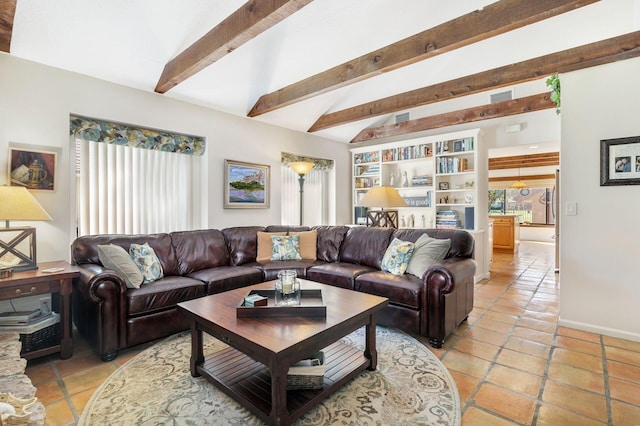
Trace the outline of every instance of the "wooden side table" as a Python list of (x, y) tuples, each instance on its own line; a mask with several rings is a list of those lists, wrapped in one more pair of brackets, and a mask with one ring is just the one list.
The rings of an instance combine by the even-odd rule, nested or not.
[[(79, 270), (66, 261), (38, 263), (38, 270), (14, 272), (11, 277), (0, 279), (0, 300), (5, 300), (51, 293), (52, 309), (60, 315), (61, 337), (59, 344), (25, 353), (21, 356), (27, 359), (40, 357), (59, 352), (62, 359), (71, 358), (73, 351), (72, 341), (71, 312), (72, 279), (79, 276)], [(52, 268), (62, 268), (57, 272), (47, 273), (43, 271)]]

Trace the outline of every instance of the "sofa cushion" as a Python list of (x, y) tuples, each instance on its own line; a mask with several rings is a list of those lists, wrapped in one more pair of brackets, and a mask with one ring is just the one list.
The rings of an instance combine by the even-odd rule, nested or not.
[(307, 274), (308, 269), (314, 266), (325, 264), (323, 262), (312, 260), (306, 260), (291, 261), (275, 261), (262, 263), (257, 267), (264, 272), (264, 281), (275, 280), (279, 271), (286, 270), (294, 270), (299, 278), (305, 278)]
[(429, 267), (435, 263), (442, 261), (445, 257), (449, 250), (451, 243), (451, 239), (437, 239), (429, 237), (426, 233), (416, 241), (413, 253), (408, 265), (406, 272), (415, 276), (421, 278)]
[(317, 260), (327, 262), (336, 262), (339, 260), (340, 248), (349, 229), (347, 226), (316, 226), (316, 227), (311, 228), (317, 232), (316, 256)]
[(205, 284), (201, 281), (189, 277), (171, 276), (165, 276), (164, 278), (149, 284), (142, 286), (138, 289), (129, 289), (126, 294), (128, 307), (127, 312), (130, 317), (149, 313), (175, 307), (177, 303), (200, 297), (205, 296)]
[(422, 283), (420, 279), (412, 275), (407, 274), (400, 276), (381, 271), (376, 271), (359, 275), (355, 280), (355, 290), (388, 298), (391, 303), (408, 307), (415, 309), (420, 309)]
[(143, 282), (144, 278), (140, 270), (131, 258), (129, 254), (120, 246), (111, 244), (107, 245), (98, 245), (97, 247), (99, 259), (103, 266), (108, 269), (112, 270), (122, 278), (128, 288), (139, 288)]
[(369, 272), (375, 271), (375, 269), (369, 266), (350, 263), (336, 262), (311, 267), (307, 271), (307, 279), (314, 281), (339, 287), (353, 290), (354, 286), (355, 278), (360, 275)]
[(170, 235), (165, 233), (159, 233), (157, 234), (140, 234), (126, 235), (114, 234), (83, 236), (76, 239), (72, 244), (71, 250), (72, 260), (73, 264), (100, 264), (97, 248), (98, 245), (116, 244), (128, 252), (132, 243), (140, 244), (147, 242), (154, 250), (161, 263), (165, 276), (170, 275), (179, 275), (177, 258), (172, 244)]
[(272, 252), (273, 246), (271, 237), (275, 235), (281, 236), (288, 235), (299, 235), (299, 240), (300, 254), (302, 259), (311, 260), (316, 260), (317, 232), (315, 231), (297, 231), (265, 232), (257, 232), (257, 252), (256, 261), (260, 263), (268, 262), (272, 260)]
[(262, 271), (254, 267), (248, 266), (238, 266), (234, 267), (228, 266), (221, 266), (197, 271), (189, 274), (190, 278), (198, 279), (206, 284), (206, 294), (214, 294), (259, 283), (264, 281)]
[(153, 249), (147, 244), (149, 243), (139, 244), (134, 243), (130, 245), (129, 253), (132, 259), (141, 272), (144, 278), (143, 283), (144, 284), (150, 283), (161, 279), (164, 275), (161, 264)]
[(212, 229), (201, 230), (174, 232), (170, 234), (175, 251), (177, 257), (180, 275), (187, 275), (195, 271), (222, 266), (227, 266), (231, 263), (229, 254), (223, 233), (220, 230)]
[(226, 228), (222, 230), (227, 246), (228, 251), (230, 256), (231, 266), (237, 266), (246, 264), (256, 262), (257, 252), (257, 231), (264, 231), (264, 228), (260, 226), (248, 226), (244, 227), (234, 227)]
[(393, 229), (389, 228), (369, 227), (352, 227), (347, 233), (341, 249), (340, 260), (342, 262), (364, 265), (380, 270), (383, 256), (391, 240)]
[(464, 230), (456, 229), (400, 229), (394, 231), (393, 237), (406, 241), (416, 242), (421, 235), (426, 234), (432, 238), (443, 239), (451, 239), (451, 245), (448, 252), (444, 258), (456, 257), (469, 258), (473, 257), (474, 247), (474, 238), (470, 233)]
[(410, 260), (414, 251), (414, 243), (400, 240), (396, 238), (394, 238), (388, 247), (382, 259), (381, 268), (384, 271), (389, 272), (395, 275), (403, 275), (406, 271)]

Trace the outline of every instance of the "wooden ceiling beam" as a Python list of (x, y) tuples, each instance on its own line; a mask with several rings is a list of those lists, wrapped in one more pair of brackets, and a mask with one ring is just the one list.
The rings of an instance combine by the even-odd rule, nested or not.
[(262, 95), (247, 115), (254, 117), (330, 91), (457, 49), (480, 41), (593, 3), (600, 0), (503, 0), (419, 33), (395, 43), (374, 51), (268, 94)]
[(514, 176), (492, 177), (487, 178), (489, 182), (497, 182), (510, 181), (519, 180), (523, 181), (532, 180), (555, 179), (555, 174), (542, 174), (540, 175), (536, 175)]
[(308, 131), (312, 132), (372, 117), (391, 113), (506, 86), (535, 80), (552, 74), (572, 71), (640, 56), (640, 30), (623, 35), (554, 53), (540, 57), (493, 69), (441, 83), (388, 97), (321, 116)]
[(404, 122), (391, 124), (362, 130), (350, 143), (356, 143), (391, 137), (455, 125), (465, 123), (474, 122), (525, 113), (547, 109), (555, 108), (555, 103), (550, 100), (550, 93), (542, 93), (527, 97), (474, 107), (427, 117), (420, 118)]
[(547, 152), (549, 153), (532, 154), (513, 156), (489, 158), (488, 165), (488, 170), (493, 170), (514, 169), (531, 167), (550, 166), (558, 166), (560, 159), (559, 152)]
[(0, 51), (8, 53), (10, 52), (11, 39), (17, 0), (0, 0)]
[(197, 73), (271, 27), (310, 3), (313, 0), (250, 0), (202, 37), (167, 63), (154, 91), (164, 93)]

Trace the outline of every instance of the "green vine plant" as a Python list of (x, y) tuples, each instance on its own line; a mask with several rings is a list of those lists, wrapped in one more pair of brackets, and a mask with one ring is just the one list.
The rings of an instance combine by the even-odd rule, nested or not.
[(558, 74), (554, 74), (546, 80), (547, 87), (551, 88), (550, 100), (556, 104), (556, 113), (560, 115), (561, 101), (561, 93), (560, 82)]

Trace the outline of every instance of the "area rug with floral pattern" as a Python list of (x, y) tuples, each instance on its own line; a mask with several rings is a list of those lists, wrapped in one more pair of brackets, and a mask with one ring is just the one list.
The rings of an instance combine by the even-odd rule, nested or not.
[[(378, 364), (376, 371), (364, 371), (296, 421), (297, 425), (461, 425), (461, 416), (459, 395), (452, 377), (436, 356), (417, 340), (397, 330), (378, 326), (377, 331)], [(113, 373), (97, 390), (86, 405), (78, 425), (113, 425), (117, 424), (138, 425), (261, 425), (259, 419), (202, 377), (195, 378), (190, 375), (189, 366), (191, 346), (189, 333), (185, 332), (170, 337), (146, 349)], [(364, 349), (364, 327), (340, 340), (359, 349)], [(205, 334), (205, 355), (226, 348), (225, 344)]]

